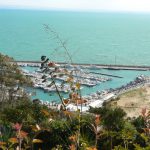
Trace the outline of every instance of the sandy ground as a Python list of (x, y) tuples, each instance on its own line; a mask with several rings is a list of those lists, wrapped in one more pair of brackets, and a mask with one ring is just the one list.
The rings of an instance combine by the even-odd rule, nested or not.
[(111, 101), (109, 104), (113, 107), (119, 106), (120, 107), (127, 113), (127, 116), (132, 117), (136, 117), (140, 115), (143, 108), (147, 108), (147, 111), (150, 110), (150, 85), (146, 85), (142, 87), (134, 90), (132, 90), (119, 96), (116, 100)]

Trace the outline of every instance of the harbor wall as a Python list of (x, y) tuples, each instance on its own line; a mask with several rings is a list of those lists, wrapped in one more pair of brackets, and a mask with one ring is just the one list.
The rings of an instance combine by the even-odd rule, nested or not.
[[(81, 66), (85, 66), (97, 69), (103, 69), (118, 70), (138, 70), (145, 71), (150, 70), (150, 66), (138, 65), (120, 65), (114, 64), (116, 65), (112, 64), (93, 64), (83, 63), (85, 64), (81, 63), (69, 63), (70, 64), (68, 65)], [(29, 66), (31, 65), (31, 66), (35, 64), (37, 64), (37, 65), (41, 63), (40, 61), (15, 61), (18, 65), (25, 64)], [(63, 65), (67, 65), (68, 63), (62, 62), (54, 62), (57, 64)]]

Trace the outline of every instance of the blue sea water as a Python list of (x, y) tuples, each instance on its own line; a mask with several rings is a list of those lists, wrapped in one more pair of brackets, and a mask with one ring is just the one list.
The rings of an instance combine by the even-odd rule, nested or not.
[(67, 61), (68, 59), (63, 49), (59, 49), (55, 50), (54, 49), (60, 46), (57, 41), (53, 39), (53, 35), (46, 32), (44, 28), (43, 24), (47, 24), (54, 30), (58, 32), (62, 40), (67, 40), (67, 47), (72, 58), (74, 62), (89, 63), (121, 64), (140, 65), (150, 65), (149, 57), (150, 55), (150, 15), (148, 14), (110, 13), (101, 13), (79, 12), (68, 12), (54, 11), (10, 10), (0, 9), (0, 52), (7, 54), (13, 57), (17, 60), (39, 60), (41, 55), (47, 55), (51, 59), (55, 61)]
[[(68, 61), (68, 57), (62, 48), (56, 49), (61, 46), (54, 37), (54, 35), (45, 31), (43, 24), (48, 24), (50, 28), (57, 32), (61, 38), (63, 40), (67, 41), (66, 46), (72, 58), (73, 62), (82, 63), (118, 64), (139, 65), (150, 65), (149, 57), (150, 55), (150, 14), (140, 14), (118, 13), (106, 13), (72, 12), (53, 11), (11, 10), (0, 9), (0, 52), (15, 58), (17, 60), (40, 60), (40, 55), (47, 55), (52, 61)], [(82, 93), (84, 95), (100, 90), (119, 87), (131, 81), (137, 76), (141, 74), (150, 75), (150, 71), (121, 71), (105, 70), (101, 69), (97, 72), (119, 75), (125, 78), (119, 79), (115, 78), (111, 81), (103, 83), (93, 88), (83, 88)], [(56, 94), (45, 93), (41, 90), (38, 89), (32, 98), (39, 98), (45, 100), (59, 100)], [(33, 69), (29, 68), (27, 69), (31, 70)]]

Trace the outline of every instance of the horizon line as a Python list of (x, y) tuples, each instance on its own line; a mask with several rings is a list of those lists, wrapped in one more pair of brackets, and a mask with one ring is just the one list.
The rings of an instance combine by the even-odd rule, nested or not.
[(94, 13), (124, 13), (139, 14), (150, 14), (150, 11), (132, 11), (122, 10), (124, 11), (118, 10), (100, 10), (88, 9), (90, 10), (86, 9), (70, 9), (54, 8), (39, 8), (23, 7), (1, 7), (0, 5), (0, 10), (24, 10), (39, 11), (56, 11), (60, 12), (58, 11), (69, 12), (80, 12), (87, 13), (85, 12)]

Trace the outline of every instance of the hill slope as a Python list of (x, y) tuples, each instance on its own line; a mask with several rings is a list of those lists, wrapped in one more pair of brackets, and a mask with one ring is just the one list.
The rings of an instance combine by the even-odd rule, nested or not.
[(118, 106), (122, 108), (127, 114), (127, 116), (132, 117), (136, 117), (140, 115), (143, 108), (148, 108), (146, 109), (150, 110), (150, 85), (146, 85), (142, 87), (137, 89), (132, 90), (121, 95), (116, 99), (109, 102), (108, 105), (111, 105), (111, 107), (116, 107)]

